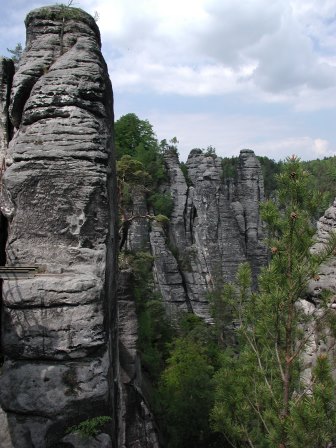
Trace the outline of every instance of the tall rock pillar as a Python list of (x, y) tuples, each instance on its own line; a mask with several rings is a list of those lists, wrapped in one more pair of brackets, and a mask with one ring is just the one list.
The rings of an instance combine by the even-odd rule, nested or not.
[[(12, 59), (0, 58), (0, 171), (0, 175), (2, 178), (4, 167), (4, 157), (7, 150), (10, 134), (10, 125), (8, 112), (10, 93), (14, 71), (14, 65)], [(5, 191), (1, 187), (1, 179), (0, 182), (0, 266), (4, 265), (6, 260), (5, 248), (7, 237), (7, 222), (6, 211), (8, 203), (8, 198)], [(11, 448), (11, 438), (8, 427), (7, 415), (0, 406), (0, 446), (6, 448)], [(2, 332), (2, 325), (3, 321), (2, 316), (2, 282), (0, 278), (0, 336)], [(0, 366), (3, 362), (3, 351), (0, 337)]]
[[(38, 266), (38, 274), (32, 278), (3, 280), (3, 326), (1, 336), (4, 358), (0, 379), (0, 404), (6, 413), (12, 446), (16, 448), (37, 448), (65, 446), (78, 446), (69, 437), (60, 442), (69, 427), (89, 418), (101, 415), (113, 416), (115, 399), (113, 366), (114, 361), (115, 275), (115, 242), (116, 196), (112, 129), (113, 123), (113, 104), (112, 91), (105, 63), (101, 53), (99, 31), (93, 18), (81, 10), (60, 5), (33, 10), (26, 18), (27, 36), (26, 48), (14, 77), (11, 94), (10, 117), (15, 130), (6, 153), (7, 166), (3, 186), (10, 195), (14, 208), (14, 215), (9, 221), (6, 248), (6, 266)], [(112, 422), (107, 430), (112, 440), (116, 437)]]

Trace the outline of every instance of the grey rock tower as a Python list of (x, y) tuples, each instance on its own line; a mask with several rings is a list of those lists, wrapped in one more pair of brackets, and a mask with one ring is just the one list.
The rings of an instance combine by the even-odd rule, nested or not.
[(224, 282), (233, 281), (239, 265), (246, 260), (250, 262), (255, 280), (260, 268), (267, 263), (267, 251), (262, 242), (263, 236), (262, 223), (259, 214), (259, 204), (264, 198), (262, 169), (252, 150), (241, 150), (236, 184), (223, 178), (220, 158), (213, 154), (204, 154), (201, 150), (195, 149), (190, 152), (186, 165), (191, 185), (188, 186), (180, 167), (177, 155), (172, 151), (164, 155), (169, 179), (167, 189), (172, 196), (174, 207), (170, 221), (169, 240), (171, 244), (167, 245), (167, 237), (162, 227), (153, 224), (150, 235), (151, 249), (154, 256), (154, 277), (167, 309), (178, 313), (182, 310), (188, 310), (206, 319), (210, 319), (209, 305), (207, 297), (208, 293), (221, 287)]
[[(63, 446), (61, 441), (67, 429), (85, 419), (99, 415), (113, 416), (115, 396), (114, 348), (115, 290), (115, 242), (116, 196), (112, 131), (113, 121), (113, 105), (112, 90), (104, 60), (101, 53), (99, 31), (93, 18), (80, 9), (61, 6), (53, 6), (34, 10), (26, 17), (27, 37), (26, 47), (13, 80), (9, 108), (12, 136), (5, 151), (7, 167), (1, 187), (9, 194), (15, 211), (8, 221), (8, 235), (4, 255), (7, 266), (36, 265), (39, 273), (33, 278), (3, 280), (1, 345), (4, 359), (0, 379), (0, 403), (4, 411), (2, 423), (7, 435), (6, 447), (22, 448)], [(8, 96), (2, 87), (2, 117), (6, 116)], [(8, 140), (8, 124), (1, 126), (0, 142)], [(111, 423), (111, 430), (105, 441), (116, 438)], [(77, 446), (66, 439), (67, 446)]]

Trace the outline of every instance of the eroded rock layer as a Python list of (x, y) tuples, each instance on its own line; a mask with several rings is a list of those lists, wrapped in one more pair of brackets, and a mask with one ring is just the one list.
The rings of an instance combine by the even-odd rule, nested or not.
[(120, 334), (119, 341), (120, 388), (119, 413), (119, 431), (118, 448), (160, 448), (159, 436), (154, 417), (150, 411), (150, 407), (144, 393), (144, 385), (141, 368), (140, 356), (138, 352), (138, 320), (136, 306), (134, 296), (134, 281), (132, 269), (121, 269), (119, 274), (118, 289), (119, 330)]
[[(114, 294), (115, 286), (115, 183), (112, 140), (113, 106), (112, 91), (105, 63), (101, 54), (99, 31), (93, 18), (79, 9), (60, 6), (33, 10), (26, 18), (27, 45), (14, 77), (10, 102), (10, 118), (15, 130), (6, 152), (7, 167), (3, 187), (10, 193), (15, 212), (9, 223), (6, 250), (6, 266), (38, 266), (38, 275), (32, 278), (3, 280), (3, 313), (2, 346), (5, 359), (0, 380), (0, 403), (6, 414), (12, 446), (16, 448), (40, 448), (57, 446), (69, 427), (85, 419), (99, 415), (113, 415), (113, 348), (111, 343), (115, 314)], [(116, 437), (112, 424), (109, 439)]]
[(263, 231), (259, 213), (259, 203), (264, 199), (263, 178), (259, 162), (251, 150), (241, 150), (237, 181), (234, 185), (229, 179), (223, 179), (220, 159), (213, 154), (207, 155), (200, 150), (192, 150), (186, 164), (191, 185), (188, 186), (179, 164), (177, 155), (173, 151), (165, 153), (165, 161), (169, 179), (166, 191), (171, 194), (174, 203), (168, 235), (160, 224), (153, 223), (150, 235), (151, 249), (154, 259), (154, 277), (168, 309), (172, 311), (188, 310), (208, 320), (210, 316), (208, 298), (208, 293), (221, 287), (224, 281), (233, 281), (239, 264), (249, 260), (255, 277), (267, 260), (267, 251), (262, 243)]
[[(311, 379), (312, 368), (315, 366), (318, 356), (327, 355), (330, 359), (331, 365), (336, 373), (336, 366), (335, 362), (336, 356), (336, 348), (335, 339), (331, 334), (326, 324), (322, 326), (318, 321), (326, 311), (320, 305), (320, 297), (322, 292), (329, 291), (329, 306), (334, 314), (336, 311), (336, 254), (334, 253), (319, 267), (319, 271), (317, 276), (309, 282), (306, 300), (302, 300), (301, 304), (307, 314), (312, 314), (316, 316), (315, 322), (315, 326), (310, 325), (305, 328), (306, 335), (310, 335), (308, 347), (304, 355), (303, 360), (305, 368), (304, 377), (307, 382)], [(318, 220), (317, 225), (316, 241), (312, 248), (312, 252), (317, 254), (322, 252), (326, 247), (333, 232), (336, 232), (336, 198), (334, 203), (327, 209), (322, 217)]]

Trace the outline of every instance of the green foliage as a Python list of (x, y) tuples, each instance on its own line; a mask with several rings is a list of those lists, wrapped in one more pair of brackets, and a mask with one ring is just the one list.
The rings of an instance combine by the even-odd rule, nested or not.
[(299, 401), (296, 407), (292, 405), (290, 418), (286, 424), (286, 428), (289, 438), (289, 446), (294, 447), (315, 448), (326, 447), (330, 446), (331, 437), (336, 437), (336, 411), (335, 384), (327, 357), (322, 355), (318, 357), (316, 365), (313, 372), (314, 381), (312, 385), (312, 393), (306, 395), (304, 399)]
[[(51, 20), (55, 20), (66, 21), (73, 19), (84, 19), (85, 21), (86, 15), (81, 8), (72, 7), (72, 2), (71, 0), (66, 4), (58, 4), (59, 8), (58, 10), (47, 7), (40, 8), (39, 12), (38, 10), (38, 17), (43, 19), (47, 18)], [(37, 13), (34, 12), (35, 16)], [(29, 17), (29, 13), (27, 17)]]
[(168, 143), (166, 139), (161, 140), (159, 145), (160, 147), (160, 151), (163, 153), (169, 153), (173, 154), (177, 156), (179, 155), (177, 146), (179, 142), (177, 138), (175, 137), (171, 138)]
[(156, 222), (163, 224), (168, 224), (169, 222), (169, 218), (165, 215), (159, 214), (154, 217), (154, 218)]
[(139, 190), (146, 194), (147, 199), (149, 196), (148, 207), (152, 206), (157, 217), (157, 222), (166, 222), (171, 213), (173, 206), (171, 195), (154, 192), (166, 178), (166, 172), (161, 151), (151, 125), (147, 120), (141, 120), (134, 114), (127, 114), (120, 118), (115, 124), (115, 137), (118, 157), (117, 166), (119, 206), (121, 226), (120, 227), (122, 236), (120, 245), (121, 249), (127, 239), (127, 233), (133, 219), (151, 219), (152, 216), (147, 213), (133, 215), (132, 206), (132, 198)]
[(219, 447), (224, 448), (222, 436), (218, 433), (213, 433), (209, 425), (208, 415), (213, 404), (214, 396), (214, 390), (212, 380), (213, 373), (218, 367), (218, 359), (219, 353), (214, 332), (211, 326), (207, 325), (201, 318), (191, 313), (182, 313), (177, 324), (176, 336), (169, 346), (169, 353), (165, 369), (161, 375), (158, 392), (158, 402), (156, 408), (156, 412), (160, 417), (161, 426), (168, 443), (168, 448), (180, 448), (197, 447), (202, 448)]
[(237, 171), (238, 167), (239, 159), (238, 157), (234, 157), (228, 158), (229, 157), (226, 157), (222, 158), (222, 166), (223, 178), (226, 179), (233, 178), (231, 179), (236, 179), (237, 175)]
[(111, 417), (107, 416), (99, 416), (92, 418), (88, 419), (75, 426), (72, 427), (66, 432), (71, 433), (78, 433), (83, 439), (96, 436), (101, 430), (104, 425), (110, 421), (111, 421)]
[(213, 369), (209, 362), (205, 347), (200, 343), (188, 338), (176, 338), (171, 346), (170, 355), (167, 362), (167, 366), (161, 377), (159, 393), (164, 407), (164, 413), (169, 441), (168, 448), (208, 447), (207, 441), (210, 433), (208, 416), (212, 403), (212, 385), (211, 381)]
[(139, 326), (139, 330), (138, 348), (140, 353), (142, 365), (144, 370), (155, 384), (164, 366), (164, 361), (167, 355), (167, 343), (171, 341), (172, 331), (163, 306), (161, 298), (153, 289), (152, 267), (153, 261), (153, 257), (147, 252), (138, 252), (129, 256), (129, 265), (132, 267), (134, 275), (134, 285), (133, 290), (136, 302)]
[[(277, 204), (269, 201), (262, 205), (262, 218), (267, 223), (269, 237), (267, 242), (273, 255), (269, 266), (262, 271), (258, 279), (259, 290), (252, 295), (250, 268), (245, 264), (239, 269), (236, 282), (223, 290), (223, 302), (232, 310), (238, 326), (236, 334), (238, 355), (227, 349), (221, 359), (222, 367), (215, 375), (216, 401), (211, 414), (213, 428), (223, 433), (234, 447), (246, 446), (267, 448), (280, 447), (302, 448), (326, 446), (336, 435), (334, 423), (335, 419), (335, 383), (331, 378), (328, 358), (320, 358), (310, 379), (303, 377), (302, 355), (309, 345), (313, 334), (317, 327), (325, 329), (328, 323), (335, 322), (335, 316), (328, 304), (327, 297), (320, 296), (318, 312), (305, 313), (301, 301), (305, 297), (308, 281), (316, 276), (320, 265), (336, 248), (336, 238), (332, 237), (324, 252), (317, 255), (310, 252), (315, 231), (312, 221), (312, 215), (319, 202), (318, 193), (309, 191), (309, 175), (298, 158), (293, 156), (284, 163), (280, 174), (277, 178), (278, 185)], [(224, 314), (219, 312), (219, 318)]]
[(281, 169), (281, 162), (277, 162), (265, 156), (261, 157), (262, 156), (257, 156), (258, 159), (261, 165), (264, 181), (264, 186), (265, 196), (267, 199), (271, 198), (277, 188), (276, 177), (279, 173)]
[(135, 113), (129, 113), (118, 119), (115, 123), (115, 139), (117, 154), (117, 158), (119, 158), (126, 154), (135, 157), (136, 155), (137, 149), (141, 144), (145, 150), (149, 150), (157, 145), (157, 140), (152, 126), (148, 120), (140, 120)]
[(214, 158), (216, 158), (217, 157), (216, 152), (216, 148), (211, 145), (210, 144), (207, 148), (202, 150), (205, 156), (209, 157), (210, 156)]
[(143, 163), (135, 159), (128, 155), (123, 155), (121, 159), (117, 161), (117, 171), (118, 179), (122, 182), (126, 183), (129, 185), (145, 186), (150, 182), (150, 177), (148, 173), (144, 168)]
[(192, 186), (192, 182), (189, 176), (187, 165), (183, 162), (181, 162), (180, 165), (181, 170), (184, 176), (187, 186)]
[(139, 316), (138, 320), (139, 328), (139, 342), (138, 346), (141, 356), (141, 361), (143, 369), (151, 379), (155, 385), (164, 367), (167, 354), (167, 342), (171, 340), (172, 332), (171, 328), (167, 319), (166, 313), (161, 300), (157, 298), (151, 300), (147, 299), (144, 303), (141, 304), (141, 310), (139, 310)]
[(174, 204), (173, 199), (170, 193), (155, 193), (151, 195), (150, 195), (148, 200), (149, 204), (153, 207), (155, 215), (156, 214), (164, 215), (170, 219)]
[(334, 156), (332, 157), (325, 158), (322, 160), (315, 160), (304, 162), (303, 163), (304, 168), (312, 174), (310, 181), (311, 187), (309, 187), (313, 190), (318, 190), (323, 193), (323, 197), (320, 204), (318, 208), (319, 215), (321, 215), (326, 208), (331, 205), (333, 200), (336, 196), (336, 157)]

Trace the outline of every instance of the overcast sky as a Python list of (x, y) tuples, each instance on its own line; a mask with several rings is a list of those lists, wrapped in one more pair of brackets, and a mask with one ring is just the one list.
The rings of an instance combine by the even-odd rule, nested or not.
[[(73, 5), (93, 14), (97, 12), (102, 38), (102, 51), (108, 65), (114, 91), (116, 119), (130, 111), (151, 122), (159, 139), (177, 137), (182, 160), (192, 148), (214, 146), (220, 156), (236, 156), (241, 148), (251, 148), (258, 154), (278, 160), (294, 153), (306, 160), (336, 155), (336, 0), (75, 0)], [(14, 48), (17, 42), (25, 42), (24, 19), (29, 10), (50, 4), (47, 0), (11, 0), (2, 5), (0, 21), (0, 54), (8, 56), (7, 48)]]

